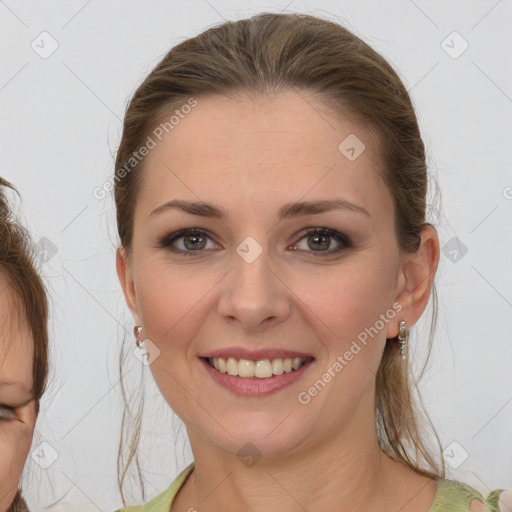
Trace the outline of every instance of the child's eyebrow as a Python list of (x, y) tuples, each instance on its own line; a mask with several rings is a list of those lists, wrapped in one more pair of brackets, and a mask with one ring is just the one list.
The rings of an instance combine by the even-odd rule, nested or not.
[(5, 381), (0, 381), (0, 391), (2, 391), (2, 388), (8, 388), (12, 390), (13, 387), (15, 391), (23, 392), (23, 398), (26, 402), (21, 405), (25, 405), (34, 399), (32, 390), (29, 390), (26, 385), (21, 382)]

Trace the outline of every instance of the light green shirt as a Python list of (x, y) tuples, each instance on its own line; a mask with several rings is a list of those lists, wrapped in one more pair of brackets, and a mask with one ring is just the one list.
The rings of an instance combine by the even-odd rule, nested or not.
[[(452, 480), (445, 479), (437, 481), (437, 488), (433, 504), (429, 512), (468, 512), (471, 502), (474, 500), (484, 503), (488, 512), (500, 512), (498, 505), (499, 494), (504, 490), (496, 490), (490, 493), (486, 500), (477, 490), (464, 483)], [(193, 462), (180, 473), (168, 488), (144, 505), (128, 507), (127, 509), (119, 509), (115, 512), (170, 512), (172, 503), (179, 490), (194, 469), (194, 462)]]

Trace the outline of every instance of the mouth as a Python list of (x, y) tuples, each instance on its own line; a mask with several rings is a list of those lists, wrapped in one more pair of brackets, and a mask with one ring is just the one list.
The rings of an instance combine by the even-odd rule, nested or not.
[(227, 374), (233, 377), (248, 378), (269, 379), (287, 373), (292, 373), (297, 371), (307, 364), (313, 361), (313, 357), (309, 356), (307, 357), (263, 358), (255, 360), (249, 359), (230, 357), (199, 357), (211, 367), (220, 373)]

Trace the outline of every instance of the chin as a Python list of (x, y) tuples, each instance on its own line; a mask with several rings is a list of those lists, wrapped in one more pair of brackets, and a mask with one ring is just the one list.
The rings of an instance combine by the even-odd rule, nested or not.
[(265, 421), (260, 418), (257, 422), (252, 421), (231, 423), (226, 421), (221, 425), (225, 428), (212, 432), (210, 431), (206, 434), (211, 443), (224, 451), (237, 456), (244, 462), (244, 458), (257, 460), (262, 457), (269, 458), (278, 457), (290, 454), (299, 445), (305, 441), (305, 429), (303, 423), (294, 418), (291, 422), (292, 415), (288, 412), (280, 414)]

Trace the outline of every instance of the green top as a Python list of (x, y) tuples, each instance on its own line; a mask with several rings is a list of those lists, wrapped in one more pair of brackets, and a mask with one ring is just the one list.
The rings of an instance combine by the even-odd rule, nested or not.
[[(496, 490), (490, 493), (486, 500), (477, 490), (464, 483), (452, 480), (437, 480), (437, 488), (433, 504), (428, 512), (468, 512), (471, 502), (474, 500), (480, 501), (486, 505), (486, 511), (491, 512), (500, 512), (498, 505), (499, 494), (504, 490)], [(124, 512), (170, 512), (172, 503), (177, 493), (194, 469), (194, 462), (193, 462), (180, 473), (168, 488), (144, 505), (138, 506), (132, 506), (122, 510)], [(114, 512), (122, 512), (121, 508)]]

